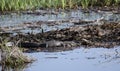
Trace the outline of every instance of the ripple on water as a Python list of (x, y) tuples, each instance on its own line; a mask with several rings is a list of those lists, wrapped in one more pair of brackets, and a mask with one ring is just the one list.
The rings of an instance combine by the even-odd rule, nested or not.
[[(95, 70), (102, 71), (114, 71), (112, 70), (119, 71), (120, 69), (119, 67), (120, 63), (120, 47), (116, 47), (116, 48), (109, 48), (111, 49), (103, 48), (89, 48), (91, 49), (81, 48), (69, 51), (59, 52), (45, 52), (31, 53), (27, 54), (36, 58), (37, 58), (37, 61), (35, 62), (29, 67), (24, 70), (28, 71), (27, 70), (31, 71), (35, 70), (33, 71), (40, 71), (38, 70), (47, 71), (67, 71), (65, 70), (72, 71), (81, 71), (79, 70), (86, 71), (97, 71)], [(115, 49), (117, 49), (118, 53), (116, 53)]]

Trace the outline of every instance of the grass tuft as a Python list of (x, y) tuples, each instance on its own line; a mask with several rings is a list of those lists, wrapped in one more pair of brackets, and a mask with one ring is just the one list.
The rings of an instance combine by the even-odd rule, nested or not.
[(1, 64), (7, 66), (5, 65), (12, 66), (18, 66), (23, 64), (30, 63), (34, 60), (30, 58), (29, 58), (23, 54), (23, 53), (18, 47), (14, 46), (8, 47), (10, 46), (6, 46), (7, 40), (2, 40), (2, 37), (0, 41), (1, 57)]

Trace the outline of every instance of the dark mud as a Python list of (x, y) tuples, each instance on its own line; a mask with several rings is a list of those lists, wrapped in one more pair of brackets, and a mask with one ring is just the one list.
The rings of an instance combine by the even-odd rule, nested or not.
[[(31, 49), (33, 52), (33, 50), (42, 51), (61, 51), (74, 49), (80, 46), (89, 47), (104, 47), (108, 48), (120, 45), (120, 22), (120, 18), (119, 20), (120, 15), (117, 13), (113, 13), (113, 11), (111, 10), (118, 11), (119, 11), (119, 8), (114, 8), (112, 9), (107, 7), (103, 8), (98, 7), (94, 8), (94, 13), (93, 11), (88, 9), (90, 11), (85, 13), (83, 9), (79, 9), (74, 11), (72, 10), (67, 11), (59, 10), (58, 11), (52, 10), (44, 10), (24, 11), (18, 14), (13, 12), (13, 13), (2, 15), (0, 17), (0, 36), (3, 38), (8, 40), (8, 41), (16, 43), (16, 42), (20, 40), (19, 44), (17, 45), (20, 47), (25, 47), (25, 50)], [(58, 44), (58, 43), (60, 43), (59, 47)], [(51, 44), (47, 43), (50, 42)], [(48, 47), (51, 46), (52, 44), (52, 47)], [(103, 9), (105, 10), (100, 10)], [(100, 12), (95, 12), (98, 11)]]
[[(11, 34), (2, 33), (1, 36), (5, 37), (3, 38), (10, 37), (7, 39), (14, 41), (22, 40), (21, 41), (19, 44), (19, 46), (33, 49), (40, 51), (57, 51), (70, 50), (80, 46), (89, 47), (103, 47), (108, 48), (116, 46), (119, 46), (120, 44), (120, 23), (118, 22), (111, 22), (102, 20), (98, 22), (97, 21), (91, 22), (88, 23), (87, 21), (85, 22), (82, 21), (82, 25), (80, 20), (80, 22), (77, 22), (77, 26), (76, 24), (76, 22), (74, 26), (72, 26), (72, 27), (59, 30), (44, 32), (35, 34), (30, 33), (24, 34), (18, 33), (17, 35), (11, 36), (9, 35)], [(60, 45), (57, 44), (60, 43)], [(48, 46), (53, 46), (51, 47)], [(95, 23), (97, 22), (97, 24)], [(50, 41), (50, 45), (49, 43)], [(99, 23), (101, 24), (98, 24)], [(87, 25), (84, 25), (85, 24)]]

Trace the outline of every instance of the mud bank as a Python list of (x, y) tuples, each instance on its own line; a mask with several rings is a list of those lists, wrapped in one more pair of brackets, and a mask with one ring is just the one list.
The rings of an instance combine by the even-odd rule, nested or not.
[[(18, 14), (17, 13), (13, 13), (2, 15), (0, 17), (0, 37), (9, 41), (7, 42), (13, 42), (15, 43), (20, 40), (19, 47), (25, 47), (25, 50), (28, 49), (40, 51), (58, 51), (69, 50), (74, 49), (80, 46), (89, 47), (103, 47), (108, 48), (120, 45), (120, 21), (119, 16), (120, 18), (119, 12), (119, 8), (107, 8), (109, 7), (102, 8), (98, 7), (93, 9), (88, 10), (90, 12), (85, 12), (86, 10), (81, 9), (75, 10), (71, 10), (65, 11), (61, 10), (57, 11), (51, 10), (40, 10), (28, 11), (22, 12)], [(117, 11), (116, 13), (112, 11)]]
[[(120, 23), (118, 22), (112, 22), (101, 20), (100, 22), (96, 21), (88, 23), (85, 22), (81, 24), (81, 20), (79, 23), (78, 21), (76, 26), (76, 22), (74, 23), (75, 25), (71, 27), (59, 30), (56, 30), (45, 32), (35, 34), (29, 33), (25, 34), (19, 33), (18, 34), (13, 36), (13, 35), (8, 34), (4, 33), (3, 33), (0, 35), (4, 37), (4, 38), (9, 37), (8, 40), (11, 41), (9, 40), (16, 41), (21, 40), (21, 41), (18, 46), (32, 49), (32, 50), (34, 49), (40, 51), (53, 51), (70, 50), (76, 48), (80, 46), (89, 47), (103, 47), (108, 48), (116, 46), (119, 46), (120, 44)], [(58, 44), (59, 42), (59, 46)], [(87, 25), (84, 25), (85, 24)], [(50, 46), (52, 47), (49, 47)]]

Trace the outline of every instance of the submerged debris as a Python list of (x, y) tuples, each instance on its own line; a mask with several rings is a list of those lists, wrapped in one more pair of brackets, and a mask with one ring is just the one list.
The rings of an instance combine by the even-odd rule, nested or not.
[[(71, 22), (75, 24), (75, 25), (68, 28), (63, 29), (59, 30), (54, 30), (42, 33), (33, 34), (31, 33), (26, 34), (22, 33), (19, 33), (13, 36), (10, 35), (12, 34), (3, 34), (5, 33), (0, 34), (3, 38), (3, 36), (5, 37), (9, 37), (9, 41), (19, 41), (17, 40), (21, 39), (21, 41), (18, 46), (21, 47), (27, 47), (25, 48), (30, 49), (34, 50), (33, 49), (41, 51), (46, 49), (47, 50), (49, 51), (50, 48), (50, 52), (53, 48), (53, 50), (57, 49), (56, 50), (60, 49), (58, 50), (67, 50), (72, 49), (76, 47), (82, 46), (97, 47), (106, 47), (108, 48), (113, 47), (119, 45), (120, 45), (120, 23), (118, 22), (110, 22), (106, 20), (103, 20), (103, 18), (98, 21), (97, 20), (95, 21), (91, 21), (93, 22), (87, 21), (85, 22), (84, 20), (83, 24), (81, 21), (73, 22)], [(60, 48), (55, 48), (58, 47)]]

